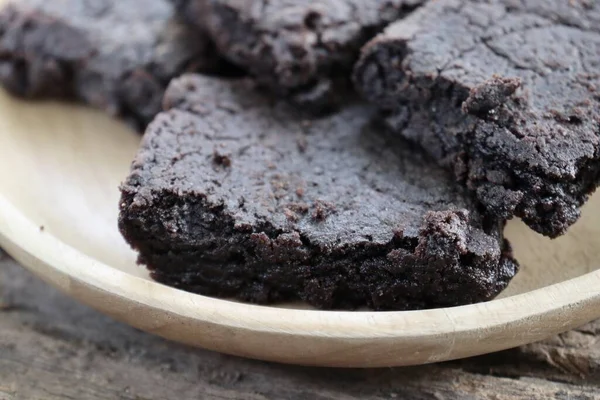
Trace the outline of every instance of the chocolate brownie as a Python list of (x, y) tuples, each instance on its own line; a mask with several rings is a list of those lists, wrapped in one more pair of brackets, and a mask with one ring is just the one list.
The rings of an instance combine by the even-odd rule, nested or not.
[(221, 53), (235, 63), (245, 68), (264, 86), (281, 96), (288, 97), (294, 103), (312, 111), (329, 110), (338, 104), (346, 91), (352, 66), (356, 60), (361, 46), (389, 23), (402, 17), (426, 0), (323, 0), (317, 1), (291, 0), (266, 2), (261, 0), (171, 0), (184, 17), (210, 34)]
[(376, 309), (407, 309), (454, 305), (489, 300), (501, 291), (518, 270), (508, 244), (503, 238), (504, 221), (481, 214), (465, 190), (443, 170), (416, 149), (371, 121), (373, 112), (368, 106), (356, 104), (325, 118), (308, 120), (283, 104), (274, 103), (250, 90), (245, 83), (191, 75), (174, 80), (164, 98), (167, 109), (149, 125), (129, 176), (122, 186), (119, 227), (127, 241), (139, 252), (139, 262), (147, 266), (157, 281), (193, 292), (262, 303), (301, 299), (318, 308), (349, 308), (367, 305)]
[(155, 0), (141, 3), (135, 0), (64, 0), (58, 1), (36, 0), (22, 0), (4, 7), (0, 13), (0, 81), (12, 93), (26, 97), (73, 97), (123, 117), (141, 128), (160, 110), (163, 93), (170, 79), (186, 71), (198, 71), (217, 72), (223, 66), (207, 37), (190, 33), (183, 23), (177, 21), (173, 7), (167, 0)]
[(485, 1), (439, 0), (427, 4), (405, 19), (393, 24), (364, 47), (362, 55), (355, 68), (355, 83), (364, 95), (384, 109), (390, 126), (403, 135), (421, 144), (442, 164), (453, 169), (458, 179), (466, 184), (491, 213), (501, 218), (519, 217), (534, 230), (550, 237), (561, 235), (579, 218), (581, 206), (598, 185), (600, 170), (600, 3), (592, 1), (536, 0), (489, 0)]

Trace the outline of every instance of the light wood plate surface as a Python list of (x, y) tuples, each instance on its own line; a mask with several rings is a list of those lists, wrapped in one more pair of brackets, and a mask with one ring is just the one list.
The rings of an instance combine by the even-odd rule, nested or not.
[(135, 264), (135, 256), (117, 231), (118, 185), (126, 175), (140, 137), (122, 124), (97, 111), (78, 106), (46, 102), (37, 103), (15, 100), (0, 91), (0, 245), (31, 271), (73, 297), (117, 319), (149, 332), (180, 342), (241, 356), (296, 364), (353, 367), (391, 366), (427, 363), (487, 353), (539, 340), (600, 317), (600, 198), (596, 195), (585, 208), (582, 218), (564, 238), (550, 240), (533, 233), (518, 221), (510, 221), (507, 231), (523, 269), (500, 298), (490, 302), (461, 307), (409, 312), (332, 312), (311, 310), (301, 306), (263, 307), (191, 294), (151, 281), (143, 268)]

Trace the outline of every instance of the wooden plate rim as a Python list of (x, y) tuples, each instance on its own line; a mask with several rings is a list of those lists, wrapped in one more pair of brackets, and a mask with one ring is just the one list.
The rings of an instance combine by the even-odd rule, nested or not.
[[(600, 317), (600, 269), (576, 278), (525, 293), (488, 302), (458, 307), (418, 311), (375, 312), (329, 311), (288, 309), (240, 303), (193, 294), (131, 275), (89, 257), (42, 230), (0, 194), (0, 245), (19, 262), (43, 279), (67, 294), (101, 311), (141, 329), (178, 341), (227, 353), (268, 360), (309, 365), (356, 367), (406, 365), (448, 360), (500, 350), (536, 341), (577, 326)], [(242, 337), (264, 335), (265, 339), (286, 340), (291, 352), (282, 356), (258, 349), (244, 348), (244, 344), (229, 348), (226, 343), (203, 339), (201, 333), (191, 338), (185, 326), (192, 330), (217, 327), (241, 332)], [(325, 347), (331, 345), (350, 350), (350, 355), (344, 360), (319, 355), (319, 349), (308, 361), (300, 352), (312, 339)], [(391, 359), (375, 360), (364, 357), (364, 351), (353, 351), (358, 346), (376, 345), (379, 340), (393, 350)], [(427, 341), (439, 341), (442, 345), (416, 355), (408, 346)], [(146, 316), (155, 314), (157, 319), (154, 324)], [(122, 310), (140, 313), (138, 318)], [(186, 333), (177, 334), (177, 326)], [(114, 303), (104, 304), (111, 297)], [(274, 349), (281, 345), (273, 342)]]

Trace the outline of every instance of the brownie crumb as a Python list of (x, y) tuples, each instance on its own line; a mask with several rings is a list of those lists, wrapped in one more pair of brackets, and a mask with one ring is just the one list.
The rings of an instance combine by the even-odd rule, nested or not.
[(308, 213), (310, 206), (306, 203), (291, 203), (287, 205), (287, 208), (291, 210), (296, 213), (301, 214), (303, 215)]
[(218, 165), (225, 167), (230, 167), (232, 163), (231, 156), (227, 154), (221, 152), (217, 149), (216, 148), (213, 152), (213, 162)]
[(464, 113), (476, 115), (485, 115), (505, 103), (516, 91), (521, 85), (521, 78), (506, 78), (495, 76), (493, 78), (471, 89), (468, 98), (463, 102), (462, 107)]
[(305, 136), (301, 136), (297, 139), (298, 149), (301, 152), (305, 152), (308, 145), (308, 142), (306, 137)]
[(299, 216), (295, 212), (288, 208), (284, 208), (284, 213), (287, 219), (291, 221), (296, 222), (299, 220)]
[(334, 204), (326, 201), (318, 200), (313, 204), (313, 209), (312, 216), (315, 220), (320, 221), (324, 221), (331, 213), (335, 212), (335, 208)]

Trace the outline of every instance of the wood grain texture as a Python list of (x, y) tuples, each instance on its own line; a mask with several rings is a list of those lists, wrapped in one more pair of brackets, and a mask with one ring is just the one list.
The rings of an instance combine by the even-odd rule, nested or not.
[(126, 175), (140, 138), (120, 123), (97, 111), (71, 104), (20, 101), (0, 93), (0, 244), (27, 268), (67, 294), (119, 320), (138, 328), (182, 343), (252, 358), (304, 365), (355, 367), (377, 367), (420, 364), (455, 359), (497, 351), (540, 340), (600, 317), (600, 247), (596, 244), (600, 233), (600, 196), (593, 196), (581, 219), (566, 236), (553, 240), (543, 238), (516, 221), (510, 222), (507, 232), (523, 265), (521, 271), (500, 299), (470, 306), (411, 312), (338, 312), (307, 310), (294, 304), (287, 307), (261, 307), (185, 293), (151, 281), (143, 268), (135, 264), (135, 255), (117, 231), (118, 185)]
[(187, 399), (268, 399), (310, 400), (396, 399), (417, 400), (483, 399), (509, 400), (516, 399), (600, 399), (600, 320), (543, 342), (503, 352), (460, 361), (428, 366), (362, 370), (295, 367), (248, 360), (192, 348), (169, 342), (114, 321), (68, 298), (35, 278), (7, 257), (0, 257), (0, 399), (76, 399), (80, 400), (99, 399), (155, 400), (168, 398)]

